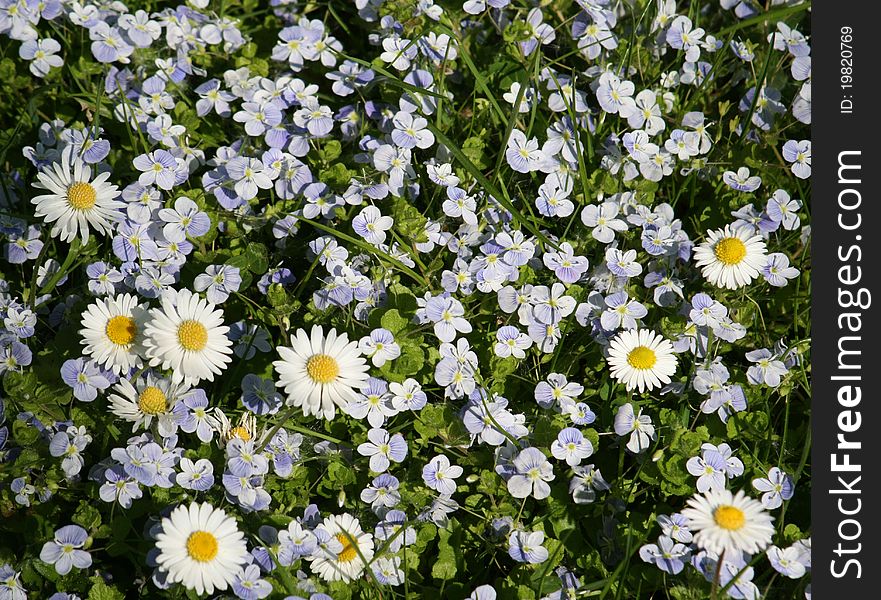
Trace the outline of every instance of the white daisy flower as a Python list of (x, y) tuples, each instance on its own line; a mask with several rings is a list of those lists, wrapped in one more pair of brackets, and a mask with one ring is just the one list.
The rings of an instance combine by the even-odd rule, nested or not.
[(84, 244), (88, 241), (90, 226), (103, 235), (112, 232), (112, 224), (123, 216), (120, 211), (125, 203), (115, 200), (121, 193), (116, 185), (107, 183), (110, 173), (101, 173), (91, 182), (91, 167), (75, 156), (71, 165), (68, 153), (62, 153), (62, 162), (53, 164), (37, 174), (38, 181), (33, 186), (50, 192), (34, 197), (30, 202), (36, 206), (35, 215), (44, 219), (48, 223), (52, 223), (51, 237), (60, 237), (61, 241), (70, 242), (79, 234)]
[(317, 550), (307, 559), (311, 561), (312, 570), (326, 581), (340, 581), (348, 582), (359, 578), (365, 567), (365, 561), (370, 562), (374, 554), (374, 542), (372, 534), (362, 531), (359, 521), (348, 513), (339, 515), (331, 515), (315, 528), (315, 533), (320, 542)]
[(222, 447), (232, 440), (238, 439), (247, 442), (256, 439), (261, 442), (263, 436), (258, 436), (256, 416), (252, 413), (248, 412), (243, 413), (235, 426), (222, 410), (215, 408), (214, 416), (217, 422), (216, 430), (220, 435), (220, 444)]
[(701, 268), (704, 278), (717, 287), (731, 289), (737, 289), (751, 283), (760, 273), (767, 263), (766, 246), (760, 235), (756, 235), (747, 227), (736, 228), (728, 225), (723, 229), (708, 232), (706, 241), (695, 248), (695, 264)]
[(148, 316), (145, 304), (139, 304), (137, 297), (129, 294), (120, 294), (113, 298), (98, 299), (84, 311), (81, 323), (83, 328), (79, 332), (82, 337), (81, 343), (85, 346), (84, 353), (90, 356), (100, 365), (118, 375), (126, 375), (132, 368), (141, 368), (144, 351), (143, 342), (143, 329)]
[(220, 509), (216, 509), (207, 503), (193, 503), (188, 506), (182, 505), (177, 507), (161, 523), (162, 530), (156, 537), (156, 546), (160, 552), (156, 558), (159, 570), (168, 574), (167, 582), (181, 583), (188, 589), (193, 589), (199, 594), (213, 594), (215, 589), (226, 590), (239, 572), (248, 563), (248, 554), (244, 535), (238, 528), (235, 520)]
[(232, 342), (227, 335), (229, 327), (223, 324), (223, 313), (214, 304), (185, 289), (175, 293), (166, 293), (161, 298), (162, 307), (150, 311), (151, 319), (146, 323), (144, 345), (151, 366), (171, 369), (173, 382), (184, 382), (195, 386), (202, 378), (213, 382), (215, 374), (220, 374), (231, 361)]
[(368, 378), (366, 361), (359, 351), (357, 342), (349, 340), (345, 333), (337, 334), (336, 329), (331, 329), (325, 338), (322, 326), (314, 325), (309, 336), (304, 329), (298, 329), (296, 337), (292, 339), (292, 347), (281, 347), (277, 349), (281, 359), (272, 363), (279, 375), (277, 386), (283, 388), (288, 397), (287, 405), (301, 407), (305, 415), (314, 415), (320, 418), (334, 419), (337, 407), (343, 409), (357, 398), (356, 389), (361, 388)]
[(770, 544), (774, 533), (773, 518), (764, 509), (761, 503), (747, 496), (740, 490), (735, 496), (727, 488), (693, 496), (688, 502), (688, 507), (680, 512), (688, 519), (688, 527), (694, 534), (694, 542), (701, 548), (717, 554), (724, 552), (731, 557), (739, 556), (743, 552), (754, 554), (762, 550)]
[(135, 386), (123, 377), (113, 388), (114, 393), (109, 395), (110, 410), (117, 417), (133, 423), (132, 433), (141, 428), (149, 429), (155, 418), (159, 434), (163, 437), (171, 436), (178, 430), (173, 414), (173, 406), (188, 392), (188, 387), (165, 379), (155, 377), (148, 373), (145, 379), (138, 379)]
[(677, 367), (677, 359), (673, 352), (672, 343), (653, 331), (646, 329), (630, 329), (620, 333), (609, 343), (608, 360), (612, 376), (625, 385), (628, 391), (638, 388), (640, 392), (657, 388), (669, 383)]

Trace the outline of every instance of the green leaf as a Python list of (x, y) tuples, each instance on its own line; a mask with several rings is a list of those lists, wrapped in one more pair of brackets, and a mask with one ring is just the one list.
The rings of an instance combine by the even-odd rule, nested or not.
[(383, 314), (380, 320), (381, 326), (389, 331), (394, 335), (396, 335), (408, 327), (408, 320), (401, 316), (397, 309), (390, 309)]
[[(472, 136), (467, 138), (462, 145), (462, 153), (476, 166), (481, 169), (485, 169), (487, 165), (484, 159), (484, 150), (486, 145), (482, 136)], [(482, 130), (481, 134), (484, 135), (486, 130)]]
[(438, 533), (438, 550), (435, 561), (432, 567), (432, 578), (444, 580), (450, 580), (454, 578), (457, 572), (456, 552), (450, 540), (453, 536), (452, 532), (446, 529), (441, 529)]
[(102, 519), (100, 511), (88, 500), (81, 500), (79, 505), (72, 518), (72, 522), (81, 526), (90, 532), (96, 530), (101, 524)]
[(339, 140), (332, 139), (330, 140), (325, 140), (319, 153), (319, 157), (326, 163), (330, 163), (336, 160), (342, 154), (342, 146)]
[(387, 361), (380, 369), (384, 376), (391, 381), (400, 383), (409, 377), (412, 377), (422, 370), (425, 362), (425, 356), (423, 350), (417, 344), (406, 344), (402, 346), (401, 356), (391, 361)]
[(391, 214), (394, 220), (395, 227), (398, 233), (406, 240), (413, 243), (423, 243), (429, 240), (425, 230), (425, 226), (427, 222), (427, 218), (412, 204), (403, 197), (395, 197), (392, 202), (392, 209)]
[(267, 248), (264, 244), (256, 243), (249, 243), (244, 254), (247, 262), (247, 267), (253, 274), (261, 275), (267, 271), (269, 267), (268, 254)]
[(342, 461), (333, 461), (328, 465), (327, 472), (328, 480), (340, 488), (355, 482), (355, 476), (354, 472), (349, 465), (344, 464)]
[(114, 586), (110, 586), (103, 582), (99, 577), (95, 577), (92, 581), (96, 581), (89, 591), (88, 596), (88, 600), (125, 600), (125, 595)]
[(331, 166), (320, 173), (320, 180), (324, 183), (333, 188), (342, 188), (346, 186), (356, 174), (355, 172), (350, 170), (342, 163), (336, 163)]

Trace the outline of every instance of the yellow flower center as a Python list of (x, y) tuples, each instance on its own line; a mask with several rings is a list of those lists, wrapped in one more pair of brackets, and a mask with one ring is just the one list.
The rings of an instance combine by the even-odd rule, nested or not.
[(651, 349), (645, 346), (637, 346), (627, 354), (627, 361), (634, 369), (650, 369), (656, 364), (657, 360), (655, 352)]
[(230, 439), (236, 438), (240, 439), (244, 441), (248, 441), (252, 438), (251, 434), (246, 427), (240, 425), (231, 429), (228, 434)]
[(167, 399), (162, 390), (154, 386), (148, 386), (143, 390), (139, 396), (137, 404), (142, 413), (149, 415), (157, 415), (163, 413), (167, 410)]
[(208, 334), (207, 330), (203, 324), (197, 321), (191, 320), (185, 320), (178, 326), (177, 335), (179, 344), (186, 350), (191, 351), (201, 351), (207, 345)]
[(188, 538), (186, 543), (187, 553), (193, 560), (204, 563), (212, 560), (218, 555), (218, 542), (216, 537), (212, 534), (206, 531), (199, 530), (192, 533)]
[(733, 237), (729, 237), (721, 240), (717, 243), (714, 249), (715, 255), (717, 259), (726, 265), (737, 265), (743, 260), (747, 253), (746, 245), (739, 238)]
[(69, 186), (67, 192), (67, 199), (70, 206), (76, 210), (86, 210), (90, 209), (96, 204), (97, 192), (93, 186), (84, 182), (76, 182)]
[(742, 528), (745, 523), (745, 516), (742, 510), (733, 506), (727, 505), (722, 505), (715, 509), (713, 516), (715, 523), (719, 526), (730, 531), (736, 531)]
[(345, 533), (338, 533), (335, 538), (343, 545), (342, 550), (338, 553), (337, 558), (338, 562), (345, 563), (353, 561), (357, 556), (357, 550), (349, 538)]
[(105, 330), (106, 335), (111, 342), (118, 345), (127, 345), (133, 342), (137, 334), (137, 326), (132, 318), (124, 315), (118, 315), (108, 320)]
[(326, 384), (335, 380), (339, 373), (339, 365), (333, 357), (325, 354), (316, 354), (309, 358), (306, 365), (307, 373), (311, 379), (317, 383)]

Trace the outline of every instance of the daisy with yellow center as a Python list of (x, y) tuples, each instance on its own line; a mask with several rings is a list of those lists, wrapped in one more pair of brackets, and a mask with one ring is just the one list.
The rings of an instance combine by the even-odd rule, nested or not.
[(722, 489), (696, 495), (688, 501), (688, 507), (681, 512), (688, 521), (688, 527), (694, 534), (694, 542), (701, 548), (721, 556), (723, 552), (729, 557), (738, 556), (743, 552), (754, 554), (763, 550), (770, 544), (774, 533), (773, 519), (758, 501), (747, 496), (740, 490), (735, 496), (730, 490)]
[(171, 370), (172, 381), (183, 382), (193, 385), (204, 379), (213, 382), (215, 375), (221, 373), (231, 361), (232, 343), (227, 334), (230, 327), (223, 325), (223, 312), (212, 303), (187, 290), (163, 294), (161, 307), (150, 311), (151, 318), (145, 326), (145, 354), (151, 366)]
[(119, 375), (127, 375), (130, 371), (141, 367), (144, 350), (142, 339), (143, 326), (147, 318), (146, 305), (140, 304), (135, 296), (128, 294), (120, 294), (113, 298), (98, 299), (83, 312), (80, 333), (85, 354), (92, 357), (97, 364)]
[(677, 367), (677, 360), (673, 350), (672, 343), (653, 331), (646, 329), (631, 329), (620, 333), (609, 343), (608, 360), (612, 376), (625, 385), (628, 391), (638, 388), (640, 392), (653, 390), (669, 383)]
[(257, 421), (254, 414), (246, 411), (241, 416), (235, 426), (222, 410), (215, 409), (214, 415), (218, 423), (216, 429), (220, 434), (220, 443), (222, 447), (227, 443), (237, 439), (246, 442), (258, 438), (257, 431)]
[(35, 215), (52, 224), (51, 235), (69, 243), (80, 234), (83, 243), (88, 242), (90, 227), (103, 235), (112, 233), (113, 223), (122, 219), (124, 203), (115, 199), (121, 194), (117, 186), (107, 183), (110, 173), (106, 172), (100, 174), (93, 180), (90, 166), (77, 157), (71, 158), (71, 152), (62, 152), (61, 163), (53, 163), (38, 174), (34, 187), (49, 192), (35, 197), (31, 201), (35, 206)]
[(166, 437), (174, 434), (177, 429), (172, 411), (176, 402), (184, 396), (188, 388), (164, 379), (158, 378), (148, 373), (146, 377), (138, 380), (133, 384), (123, 377), (112, 389), (113, 393), (109, 395), (110, 410), (117, 417), (133, 424), (132, 431), (134, 432), (142, 428), (149, 429), (155, 422), (159, 436)]
[(215, 590), (226, 590), (249, 559), (244, 535), (238, 528), (235, 520), (220, 509), (216, 509), (207, 503), (194, 503), (176, 507), (161, 523), (161, 530), (156, 536), (156, 547), (159, 551), (156, 560), (159, 570), (167, 575), (168, 583), (179, 583), (200, 595), (213, 594)]
[(305, 416), (314, 415), (320, 418), (334, 419), (337, 407), (343, 409), (351, 402), (357, 400), (357, 392), (367, 381), (367, 364), (355, 341), (350, 341), (345, 333), (339, 334), (332, 328), (325, 337), (322, 327), (315, 325), (310, 335), (300, 328), (293, 339), (291, 347), (278, 347), (280, 359), (273, 364), (278, 375), (277, 387), (283, 388), (288, 397), (287, 402), (289, 406), (302, 407)]
[(701, 268), (704, 278), (717, 287), (732, 289), (737, 289), (751, 283), (765, 266), (767, 261), (765, 242), (749, 228), (743, 227), (736, 228), (728, 224), (723, 230), (708, 231), (706, 241), (695, 248), (695, 264)]
[(168, 406), (167, 398), (162, 390), (154, 386), (148, 386), (139, 394), (137, 404), (139, 409), (146, 415), (158, 415), (167, 412)]
[(337, 581), (350, 582), (360, 577), (366, 565), (364, 561), (370, 562), (374, 554), (374, 540), (371, 534), (363, 531), (357, 519), (345, 513), (341, 515), (328, 516), (316, 529), (316, 535), (321, 539), (328, 539), (314, 554), (307, 558), (311, 563), (312, 570), (326, 581)]

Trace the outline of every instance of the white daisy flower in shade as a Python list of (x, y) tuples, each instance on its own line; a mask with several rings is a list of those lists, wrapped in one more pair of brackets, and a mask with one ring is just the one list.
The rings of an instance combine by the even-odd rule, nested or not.
[(673, 352), (672, 343), (653, 331), (646, 329), (631, 329), (619, 333), (610, 343), (608, 351), (608, 360), (612, 376), (625, 385), (628, 391), (638, 388), (640, 392), (649, 391), (669, 383), (677, 367), (677, 359)]
[(110, 411), (119, 418), (133, 423), (132, 430), (134, 432), (141, 428), (149, 429), (155, 418), (159, 434), (164, 438), (174, 434), (177, 428), (173, 414), (174, 405), (187, 393), (189, 387), (164, 379), (155, 377), (148, 373), (146, 378), (137, 380), (135, 386), (126, 379), (122, 379), (112, 388), (115, 393), (109, 394)]
[(185, 289), (175, 293), (166, 293), (161, 298), (162, 307), (150, 310), (151, 317), (145, 328), (145, 340), (146, 354), (151, 366), (171, 369), (173, 382), (184, 382), (194, 385), (204, 378), (213, 382), (215, 374), (220, 374), (231, 361), (232, 342), (227, 335), (229, 327), (223, 324), (223, 313), (214, 304)]
[(760, 273), (767, 263), (766, 246), (760, 235), (754, 234), (749, 227), (736, 228), (728, 224), (724, 229), (709, 231), (706, 240), (695, 248), (695, 264), (702, 269), (702, 274), (707, 281), (720, 288), (737, 289), (751, 283)]
[(52, 224), (51, 237), (60, 237), (61, 241), (70, 242), (79, 234), (84, 244), (88, 241), (90, 226), (103, 235), (112, 232), (112, 224), (123, 216), (120, 211), (124, 206), (123, 202), (115, 200), (121, 193), (116, 185), (107, 183), (110, 173), (102, 173), (91, 181), (91, 167), (75, 156), (72, 165), (69, 153), (62, 153), (62, 163), (54, 163), (37, 174), (38, 181), (33, 186), (50, 192), (34, 197), (30, 202), (36, 206), (35, 215)]
[(332, 515), (325, 519), (314, 531), (319, 540), (319, 548), (307, 559), (311, 561), (312, 570), (326, 581), (340, 581), (348, 582), (359, 578), (365, 567), (365, 561), (370, 562), (374, 554), (374, 537), (361, 529), (358, 519), (345, 513), (340, 515)]
[(680, 513), (688, 520), (688, 527), (694, 534), (694, 542), (701, 548), (713, 553), (720, 554), (724, 551), (730, 557), (739, 556), (742, 551), (753, 555), (762, 550), (770, 544), (774, 533), (773, 518), (767, 513), (759, 502), (747, 496), (740, 490), (735, 496), (730, 490), (720, 489), (693, 496), (688, 502), (688, 507)]
[(141, 368), (144, 351), (143, 342), (143, 329), (148, 316), (145, 304), (139, 304), (137, 297), (129, 294), (120, 294), (113, 298), (99, 299), (87, 307), (83, 314), (80, 333), (83, 338), (80, 342), (85, 346), (84, 353), (92, 357), (99, 365), (120, 375), (126, 374), (133, 368)]
[(156, 537), (156, 546), (159, 551), (156, 561), (160, 571), (168, 574), (167, 582), (181, 583), (188, 589), (193, 589), (199, 594), (213, 594), (215, 589), (226, 590), (240, 571), (247, 563), (249, 557), (244, 535), (238, 528), (235, 520), (220, 509), (216, 509), (207, 503), (193, 503), (188, 506), (178, 506), (161, 523), (162, 530)]
[(292, 339), (292, 347), (278, 347), (281, 360), (272, 363), (279, 376), (276, 386), (283, 388), (288, 397), (287, 402), (289, 406), (302, 407), (305, 416), (314, 415), (320, 418), (333, 419), (338, 406), (342, 409), (357, 399), (356, 389), (361, 388), (368, 379), (367, 372), (368, 366), (355, 341), (350, 341), (345, 333), (339, 334), (332, 328), (325, 337), (322, 326), (314, 325), (309, 336), (304, 329), (297, 329), (296, 337)]
[(228, 442), (238, 439), (247, 442), (253, 439), (259, 443), (263, 441), (264, 436), (258, 435), (257, 421), (256, 416), (249, 412), (243, 413), (235, 425), (219, 408), (215, 408), (214, 412), (214, 416), (217, 423), (217, 430), (220, 434), (220, 443), (221, 447), (225, 446)]

